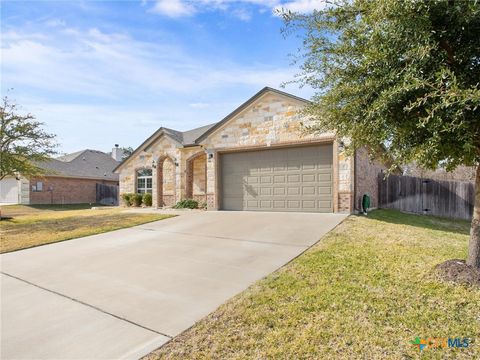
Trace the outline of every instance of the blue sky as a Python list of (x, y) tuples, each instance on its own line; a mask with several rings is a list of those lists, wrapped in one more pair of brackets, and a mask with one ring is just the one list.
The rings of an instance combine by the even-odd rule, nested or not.
[[(24, 112), (31, 112), (46, 125), (47, 130), (57, 134), (61, 152), (71, 152), (86, 148), (109, 151), (114, 144), (135, 147), (162, 125), (183, 131), (218, 121), (263, 87), (268, 86), (279, 88), (282, 82), (292, 80), (298, 69), (290, 65), (289, 53), (295, 53), (301, 41), (293, 35), (285, 39), (281, 33), (282, 21), (272, 13), (274, 8), (281, 7), (306, 13), (322, 4), (317, 0), (160, 0), (153, 1), (2, 1), (1, 24), (1, 93), (15, 99)], [(313, 94), (310, 89), (299, 89), (297, 85), (290, 85), (284, 90), (307, 98)]]

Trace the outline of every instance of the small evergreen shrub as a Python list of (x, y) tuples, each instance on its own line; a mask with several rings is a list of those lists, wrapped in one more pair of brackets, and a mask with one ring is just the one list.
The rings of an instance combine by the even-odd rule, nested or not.
[(141, 206), (142, 202), (143, 195), (139, 193), (135, 194), (133, 194), (133, 197), (132, 202), (133, 206), (137, 207)]
[(134, 194), (130, 193), (123, 193), (122, 195), (121, 193), (121, 198), (123, 201), (124, 205), (128, 207), (132, 206), (133, 198)]
[(184, 208), (193, 209), (197, 209), (198, 207), (198, 203), (196, 200), (190, 199), (186, 199), (179, 201), (174, 207), (174, 208), (179, 209), (186, 209)]
[(152, 206), (152, 194), (148, 193), (144, 193), (146, 194), (143, 194), (143, 203), (144, 205), (149, 207)]

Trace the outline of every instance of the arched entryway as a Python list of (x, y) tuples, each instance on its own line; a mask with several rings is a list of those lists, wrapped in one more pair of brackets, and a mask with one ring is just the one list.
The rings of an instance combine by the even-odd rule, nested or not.
[(158, 207), (173, 206), (175, 203), (175, 179), (176, 167), (175, 162), (170, 156), (164, 156), (159, 158), (157, 166), (158, 202)]
[(206, 153), (202, 151), (193, 155), (187, 160), (186, 177), (186, 198), (194, 199), (200, 203), (198, 204), (207, 203), (207, 157)]

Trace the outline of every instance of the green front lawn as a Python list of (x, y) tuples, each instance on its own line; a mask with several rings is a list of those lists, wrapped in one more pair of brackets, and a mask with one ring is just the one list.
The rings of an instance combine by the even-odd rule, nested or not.
[[(480, 359), (480, 290), (472, 288), (440, 282), (432, 272), (435, 265), (449, 259), (466, 257), (469, 226), (467, 222), (403, 214), (395, 211), (378, 210), (366, 216), (351, 216), (315, 246), (286, 266), (262, 280), (226, 303), (207, 317), (160, 349), (150, 354), (147, 358), (192, 359), (206, 358), (225, 359), (427, 359)], [(421, 352), (410, 343), (417, 337), (428, 338), (468, 337), (474, 342), (467, 348), (456, 349), (448, 348), (426, 349)]]
[(11, 217), (0, 221), (0, 253), (12, 251), (55, 242), (101, 233), (146, 223), (171, 217), (171, 215), (149, 213), (130, 213), (118, 208), (104, 208), (93, 211), (88, 205), (54, 206), (34, 206), (13, 205), (1, 207), (2, 217)]

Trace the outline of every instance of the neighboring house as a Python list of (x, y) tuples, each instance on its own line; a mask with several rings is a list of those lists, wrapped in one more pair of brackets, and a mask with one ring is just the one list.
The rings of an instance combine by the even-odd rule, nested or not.
[(343, 151), (343, 143), (330, 132), (315, 134), (307, 133), (303, 127), (312, 121), (298, 113), (309, 101), (284, 92), (266, 87), (259, 92), (219, 122), (188, 131), (182, 132), (162, 127), (141, 144), (134, 152), (114, 170), (120, 175), (120, 193), (152, 192), (155, 207), (169, 206), (182, 199), (191, 198), (207, 203), (208, 209), (278, 211), (353, 212), (354, 206), (358, 209), (363, 193), (370, 193), (373, 207), (377, 204), (377, 175), (384, 167), (379, 164), (370, 162), (365, 151), (359, 151), (352, 157), (347, 157)]
[(118, 186), (118, 175), (112, 171), (119, 164), (122, 155), (120, 150), (117, 146), (113, 150), (111, 155), (100, 151), (87, 149), (53, 159), (38, 165), (46, 171), (46, 176), (27, 178), (20, 175), (18, 178), (6, 177), (0, 181), (0, 203), (41, 204), (59, 204), (96, 203), (96, 183)]

